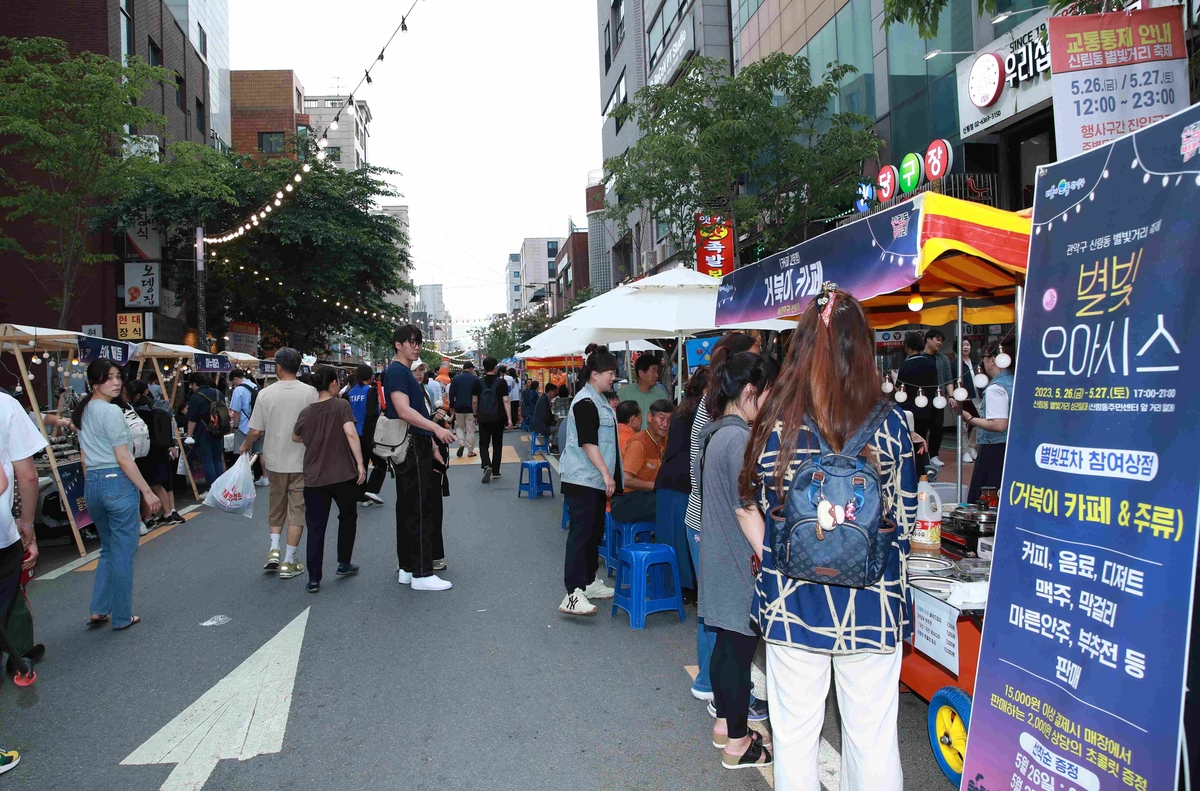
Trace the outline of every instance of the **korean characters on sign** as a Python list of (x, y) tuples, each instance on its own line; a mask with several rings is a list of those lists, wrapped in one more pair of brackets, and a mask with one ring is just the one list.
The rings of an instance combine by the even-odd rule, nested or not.
[(734, 272), (733, 228), (731, 221), (716, 216), (697, 213), (696, 222), (697, 271), (719, 279), (725, 275)]
[(125, 307), (158, 307), (160, 303), (160, 264), (155, 262), (125, 262)]
[(143, 322), (143, 314), (139, 312), (117, 313), (117, 339), (127, 341), (144, 339)]
[(897, 193), (899, 185), (899, 171), (894, 165), (885, 165), (879, 172), (877, 177), (878, 187), (876, 191), (876, 195), (881, 203), (885, 203), (895, 197)]
[(953, 149), (949, 141), (945, 139), (936, 139), (927, 148), (924, 158), (925, 175), (930, 182), (940, 179), (948, 173), (953, 168)]

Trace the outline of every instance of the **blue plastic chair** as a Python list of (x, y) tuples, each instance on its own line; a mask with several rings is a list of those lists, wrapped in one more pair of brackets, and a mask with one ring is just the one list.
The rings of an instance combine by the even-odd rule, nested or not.
[(520, 499), (521, 493), (525, 492), (530, 500), (535, 499), (543, 492), (549, 492), (552, 498), (555, 494), (550, 474), (550, 466), (548, 462), (543, 460), (526, 460), (521, 463), (518, 491), (518, 499)]
[[(676, 553), (672, 547), (664, 544), (634, 543), (622, 547), (619, 552), (617, 580), (613, 601), (612, 616), (616, 616), (618, 609), (623, 609), (630, 615), (630, 626), (634, 629), (644, 629), (647, 615), (657, 612), (677, 611), (682, 622), (687, 620), (681, 594)], [(649, 575), (657, 575), (654, 581), (648, 581)]]
[(654, 522), (624, 523), (614, 521), (610, 513), (606, 513), (605, 522), (605, 539), (607, 548), (606, 561), (610, 576), (614, 575), (618, 564), (620, 547), (640, 542), (643, 537), (648, 541), (652, 539), (655, 526)]
[[(534, 432), (530, 434), (530, 451), (531, 455), (540, 452), (548, 453), (550, 450), (550, 441), (548, 435), (541, 435)], [(538, 440), (540, 436), (541, 441)]]

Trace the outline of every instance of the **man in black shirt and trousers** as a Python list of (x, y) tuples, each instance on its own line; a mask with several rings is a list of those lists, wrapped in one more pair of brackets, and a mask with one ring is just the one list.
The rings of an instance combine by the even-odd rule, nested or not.
[[(487, 484), (493, 477), (500, 478), (504, 430), (512, 427), (509, 403), (509, 389), (504, 377), (497, 373), (497, 359), (489, 357), (483, 361), (484, 377), (475, 383), (472, 395), (472, 407), (478, 422), (481, 460), (484, 471), (482, 482)], [(492, 450), (489, 456), (489, 444)]]
[(919, 452), (916, 459), (918, 470), (924, 470), (928, 463), (928, 443), (933, 429), (934, 411), (929, 402), (923, 407), (918, 407), (915, 403), (916, 397), (924, 392), (926, 398), (930, 400), (938, 393), (938, 375), (936, 363), (933, 358), (925, 354), (925, 339), (920, 332), (906, 332), (904, 340), (906, 358), (901, 365), (898, 373), (899, 385), (907, 394), (907, 400), (901, 404), (902, 409), (911, 412), (914, 417), (914, 432), (926, 440), (926, 452)]

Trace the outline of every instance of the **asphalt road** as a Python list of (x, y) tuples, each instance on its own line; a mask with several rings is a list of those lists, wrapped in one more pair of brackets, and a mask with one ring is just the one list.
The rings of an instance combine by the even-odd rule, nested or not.
[[(451, 592), (417, 592), (395, 582), (393, 484), (385, 485), (386, 507), (361, 509), (355, 559), (363, 571), (356, 578), (333, 577), (336, 522), (330, 525), (323, 590), (314, 596), (304, 591), (305, 576), (286, 581), (260, 571), (267, 544), (265, 507), (251, 519), (202, 509), (186, 523), (143, 544), (136, 559), (135, 610), (145, 621), (123, 633), (85, 628), (93, 574), (87, 567), (30, 585), (39, 640), (48, 646), (36, 686), (19, 691), (9, 680), (0, 690), (0, 748), (21, 750), (22, 765), (0, 778), (0, 789), (395, 789), (484, 789), (769, 789), (770, 773), (724, 771), (710, 742), (706, 706), (690, 697), (688, 666), (695, 664), (694, 606), (684, 624), (670, 614), (652, 615), (644, 632), (631, 630), (624, 614), (575, 620), (560, 616), (562, 554), (561, 497), (530, 502), (516, 497), (518, 467), (505, 464), (503, 479), (484, 486), (474, 466), (453, 467), (444, 525)], [(930, 753), (925, 733), (926, 705), (912, 694), (901, 696), (901, 741), (907, 789), (949, 789)], [(152, 737), (186, 733), (191, 740), (159, 763), (121, 764), (125, 759), (153, 752)], [(830, 746), (828, 791), (837, 790), (838, 719), (832, 695), (824, 735)], [(212, 764), (188, 783), (180, 760), (197, 741), (213, 751)], [(277, 745), (239, 760), (219, 760), (260, 742)], [(207, 713), (188, 724), (175, 719), (199, 701)], [(512, 432), (506, 440), (524, 456), (528, 447)], [(220, 627), (200, 625), (218, 614), (231, 619)]]

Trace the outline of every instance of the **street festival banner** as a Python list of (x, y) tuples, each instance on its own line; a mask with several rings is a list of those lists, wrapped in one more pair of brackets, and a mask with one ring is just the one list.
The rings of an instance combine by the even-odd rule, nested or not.
[(111, 340), (99, 336), (77, 335), (78, 360), (85, 365), (99, 359), (110, 359), (123, 367), (131, 360), (132, 344), (125, 341)]
[(1196, 461), (1200, 388), (1186, 369), (1200, 352), (1200, 287), (1196, 259), (1200, 242), (1200, 107), (1193, 108), (1113, 143), (1038, 171), (1024, 313), (992, 571), (962, 788), (1112, 791), (1129, 788), (1175, 790), (1179, 742), (1197, 540), (1200, 469)]
[(66, 501), (63, 505), (73, 516), (76, 528), (80, 530), (94, 523), (89, 513), (85, 495), (85, 475), (81, 461), (58, 463), (57, 467), (59, 476), (64, 490)]
[(1100, 146), (1169, 116), (1189, 105), (1186, 46), (1181, 5), (1172, 6), (1106, 14), (1056, 16), (1049, 18), (1048, 35), (1051, 57), (1053, 104), (1057, 153), (1061, 160)]
[(905, 202), (887, 210), (830, 231), (725, 276), (719, 289), (716, 310), (717, 326), (800, 315), (818, 291), (825, 277), (825, 264), (836, 264), (829, 275), (844, 290), (863, 300), (903, 288), (917, 280), (918, 250), (919, 202)]
[(232, 362), (226, 357), (217, 354), (195, 353), (194, 357), (195, 371), (200, 372), (229, 373), (233, 368)]
[(277, 376), (277, 370), (275, 360), (259, 360), (259, 367), (262, 377), (273, 376)]

